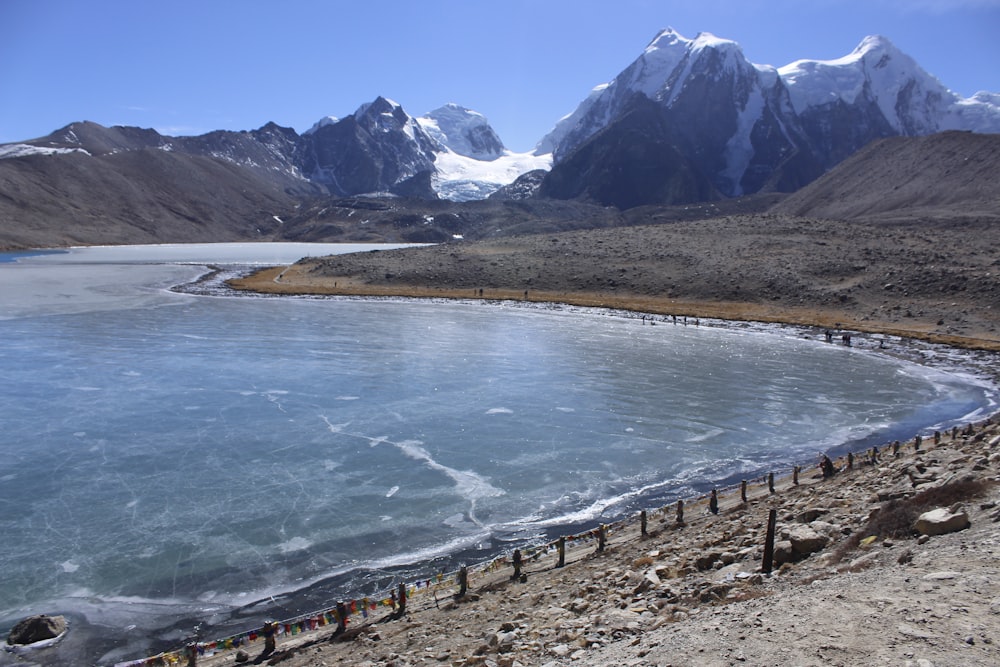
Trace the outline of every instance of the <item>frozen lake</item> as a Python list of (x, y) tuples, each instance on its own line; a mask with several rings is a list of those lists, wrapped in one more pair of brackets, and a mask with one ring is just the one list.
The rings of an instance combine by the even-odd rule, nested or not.
[(987, 411), (996, 405), (996, 389), (968, 375), (761, 327), (644, 325), (640, 319), (599, 311), (456, 302), (195, 296), (166, 289), (204, 274), (201, 263), (276, 264), (335, 249), (298, 243), (92, 249), (0, 260), (0, 501), (2, 512), (0, 629), (32, 613), (69, 613), (110, 641), (81, 646), (89, 663), (137, 657), (184, 641), (178, 619), (207, 618), (218, 627), (260, 620), (233, 610), (274, 594), (281, 602), (259, 614), (281, 617), (282, 609), (319, 608), (345, 594), (375, 594), (435, 557), (487, 558), (510, 545), (705, 491), (710, 486), (814, 461), (818, 451), (878, 444)]

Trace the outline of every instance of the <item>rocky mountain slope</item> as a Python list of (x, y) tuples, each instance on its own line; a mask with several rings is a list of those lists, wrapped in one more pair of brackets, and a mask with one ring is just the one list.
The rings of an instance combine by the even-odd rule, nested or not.
[[(581, 168), (574, 154), (593, 140), (608, 144), (607, 133), (619, 138), (633, 129), (637, 96), (651, 100), (661, 111), (660, 129), (642, 126), (650, 141), (670, 145), (686, 163), (684, 169), (699, 174), (725, 197), (764, 191), (791, 192), (808, 183), (873, 140), (894, 136), (918, 136), (953, 129), (990, 133), (1000, 132), (1000, 105), (986, 92), (965, 100), (954, 94), (883, 37), (868, 37), (849, 55), (835, 61), (799, 61), (778, 69), (748, 62), (738, 44), (703, 32), (691, 41), (669, 29), (659, 34), (638, 59), (607, 84), (598, 87), (539, 143), (536, 151), (554, 153), (552, 180), (581, 182), (576, 191), (611, 190), (602, 201), (625, 208), (633, 199), (629, 192), (617, 197), (601, 176), (631, 167), (634, 160), (627, 151), (604, 162), (601, 174)], [(691, 200), (683, 193), (680, 199), (646, 196), (647, 202), (680, 203)], [(559, 188), (543, 187), (542, 192), (560, 192)]]
[(978, 134), (951, 131), (924, 137), (909, 138), (897, 137), (874, 142), (847, 159), (832, 171), (785, 199), (772, 210), (776, 213), (833, 219), (850, 219), (884, 221), (912, 218), (960, 219), (981, 218), (1000, 221), (1000, 187), (996, 184), (1000, 166), (1000, 134)]

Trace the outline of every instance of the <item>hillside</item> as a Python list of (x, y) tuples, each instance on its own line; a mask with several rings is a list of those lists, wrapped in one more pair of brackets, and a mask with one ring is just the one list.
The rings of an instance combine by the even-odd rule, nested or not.
[(1000, 222), (1000, 134), (976, 134), (965, 132), (946, 132), (924, 137), (896, 137), (873, 142), (817, 180), (791, 195), (773, 208), (772, 212), (779, 214), (849, 220), (900, 221), (915, 218), (943, 220), (958, 218), (982, 218)]
[(275, 218), (294, 212), (298, 198), (275, 182), (259, 178), (255, 172), (224, 161), (151, 149), (139, 150), (90, 157), (81, 153), (54, 156), (36, 155), (0, 160), (0, 248), (41, 247), (80, 245), (234, 241), (270, 239), (279, 225)]

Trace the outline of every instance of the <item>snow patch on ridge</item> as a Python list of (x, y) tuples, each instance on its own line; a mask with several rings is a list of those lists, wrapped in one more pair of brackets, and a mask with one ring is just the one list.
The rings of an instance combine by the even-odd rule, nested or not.
[(725, 155), (726, 168), (722, 171), (722, 176), (731, 182), (731, 191), (736, 196), (742, 195), (743, 191), (740, 183), (754, 155), (754, 150), (751, 140), (751, 134), (756, 123), (761, 119), (765, 106), (765, 99), (760, 88), (755, 86), (749, 95), (747, 102), (740, 112), (737, 119), (737, 130), (726, 144)]
[(552, 154), (539, 155), (506, 151), (499, 157), (491, 161), (477, 160), (448, 150), (438, 154), (435, 162), (436, 172), (432, 179), (432, 186), (441, 198), (453, 201), (467, 201), (485, 198), (503, 186), (513, 182), (522, 174), (537, 169), (551, 169)]
[(83, 148), (65, 148), (38, 146), (20, 143), (0, 145), (0, 159), (16, 158), (25, 157), (31, 155), (50, 155), (74, 153), (77, 152), (88, 156), (92, 155)]

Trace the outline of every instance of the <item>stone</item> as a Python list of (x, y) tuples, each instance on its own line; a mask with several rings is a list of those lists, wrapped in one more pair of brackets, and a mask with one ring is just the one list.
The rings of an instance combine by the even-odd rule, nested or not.
[(849, 571), (858, 571), (872, 567), (878, 563), (879, 553), (869, 553), (852, 560), (849, 564)]
[(655, 589), (660, 587), (662, 582), (655, 569), (648, 569), (645, 573), (642, 579), (634, 589), (633, 593), (637, 595), (651, 589)]
[(57, 616), (37, 615), (22, 620), (13, 627), (8, 636), (7, 643), (11, 645), (27, 645), (55, 638), (67, 631), (67, 623), (65, 617)]
[(799, 513), (796, 519), (799, 523), (807, 524), (811, 523), (821, 516), (827, 513), (829, 511), (824, 508), (812, 507), (814, 508), (808, 508)]
[(721, 556), (721, 552), (711, 552), (696, 559), (695, 564), (698, 571), (704, 571), (712, 569)]
[(789, 531), (789, 536), (788, 540), (791, 544), (794, 554), (801, 557), (807, 556), (820, 550), (825, 547), (829, 540), (829, 538), (819, 533), (810, 527), (801, 525), (792, 527)]
[(236, 663), (245, 663), (250, 661), (250, 656), (245, 650), (241, 649), (236, 652), (234, 659)]
[(897, 627), (899, 633), (909, 638), (922, 639), (935, 639), (936, 636), (921, 629), (905, 624), (899, 624)]
[(549, 648), (550, 653), (559, 657), (565, 657), (569, 655), (571, 649), (568, 645), (564, 644), (557, 644)]
[(963, 511), (953, 512), (945, 508), (938, 508), (921, 514), (914, 524), (914, 528), (923, 535), (934, 536), (964, 530), (971, 525), (968, 515)]
[(794, 553), (791, 542), (787, 540), (776, 541), (774, 546), (773, 557), (774, 562), (779, 565), (793, 561)]

